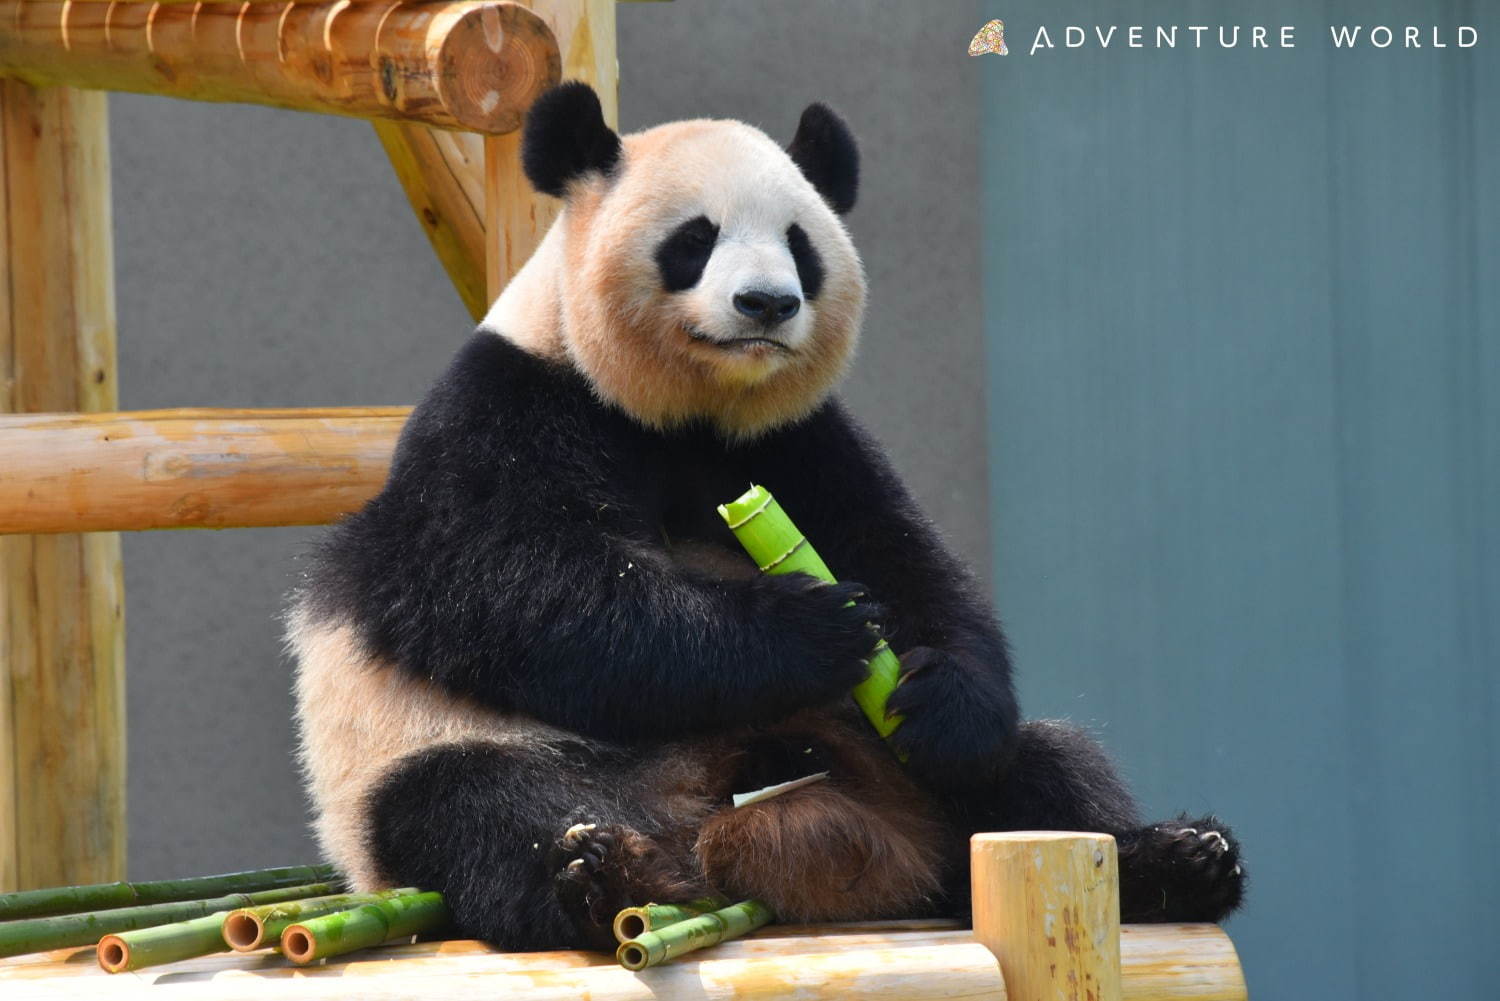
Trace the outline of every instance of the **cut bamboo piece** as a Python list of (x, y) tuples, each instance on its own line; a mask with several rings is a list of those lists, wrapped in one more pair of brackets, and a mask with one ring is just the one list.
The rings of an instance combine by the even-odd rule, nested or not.
[(0, 894), (0, 921), (31, 917), (199, 899), (233, 893), (245, 893), (334, 881), (337, 873), (332, 866), (320, 864), (269, 868), (182, 879), (140, 882), (120, 882), (47, 888)]
[(543, 20), (516, 3), (467, 1), (444, 3), (386, 2), (269, 3), (178, 5), (27, 0), (0, 0), (0, 72), (30, 83), (146, 93), (209, 101), (244, 102), (359, 117), (412, 120), (440, 127), (498, 134), (518, 129), (525, 111), (540, 93), (561, 79), (558, 45)]
[(451, 919), (440, 892), (405, 893), (351, 909), (320, 916), (288, 927), (282, 932), (281, 949), (286, 958), (300, 965), (370, 947), (445, 926)]
[(201, 900), (182, 901), (19, 920), (0, 924), (0, 957), (95, 943), (104, 935), (184, 921), (221, 911), (328, 894), (338, 888), (334, 884), (322, 883), (249, 893), (233, 893)]
[(110, 973), (122, 973), (228, 950), (221, 933), (222, 925), (229, 912), (220, 911), (206, 916), (153, 927), (102, 936), (96, 947), (96, 958), (100, 967)]
[(617, 941), (622, 943), (648, 932), (659, 930), (669, 925), (718, 909), (725, 902), (708, 898), (704, 898), (684, 904), (650, 904), (622, 909), (612, 923), (612, 929)]
[(372, 124), (422, 227), (471, 316), (478, 322), (488, 310), (485, 263), (484, 142), (479, 135), (438, 130), (415, 124), (377, 121)]
[[(719, 513), (744, 548), (762, 571), (771, 574), (803, 573), (830, 583), (835, 581), (832, 572), (767, 489), (759, 485), (754, 485), (736, 500), (718, 507)], [(900, 661), (882, 638), (876, 645), (870, 660), (868, 677), (853, 690), (853, 697), (881, 737), (889, 737), (899, 726), (902, 717), (887, 715), (886, 705), (900, 675)]]
[(656, 966), (686, 954), (742, 936), (772, 921), (774, 913), (760, 901), (748, 900), (672, 923), (657, 930), (647, 931), (634, 938), (621, 942), (615, 954), (623, 968), (634, 971)]
[(247, 952), (278, 944), (283, 933), (290, 926), (312, 918), (395, 897), (416, 894), (420, 890), (409, 887), (372, 893), (339, 894), (239, 909), (225, 915), (218, 931), (226, 946), (238, 952)]
[[(493, 302), (514, 275), (532, 255), (561, 209), (560, 200), (534, 192), (522, 171), (520, 151), (520, 131), (485, 138), (486, 269), (488, 302)], [(564, 79), (588, 82), (598, 94), (606, 123), (617, 130), (619, 118), (615, 0), (522, 0), (547, 22), (559, 44)]]
[(411, 409), (394, 407), (309, 410), (164, 410), (91, 415), (55, 414), (0, 417), (0, 533), (244, 527), (327, 523), (362, 506), (384, 484), (396, 440)]
[[(0, 538), (0, 890), (121, 878), (125, 860), (124, 627), (119, 536), (114, 535)], [(16, 80), (0, 81), (0, 412), (105, 410), (116, 407), (115, 320), (106, 95), (58, 88), (37, 91)], [(0, 461), (0, 483), (10, 480), (10, 470)]]
[(1017, 832), (974, 835), (970, 842), (974, 936), (994, 953), (1003, 972), (1009, 997), (1016, 999), (1086, 998), (1092, 1001), (1120, 1001), (1122, 996), (1117, 856), (1114, 839), (1108, 835), (1061, 832)]

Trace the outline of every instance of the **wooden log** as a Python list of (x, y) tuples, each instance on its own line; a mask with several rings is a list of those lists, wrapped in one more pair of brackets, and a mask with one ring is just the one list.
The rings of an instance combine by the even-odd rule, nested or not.
[[(498, 953), (484, 943), (460, 940), (389, 946), (357, 953), (335, 963), (299, 968), (265, 955), (208, 956), (179, 962), (164, 971), (148, 970), (128, 984), (129, 991), (207, 999), (246, 995), (253, 988), (264, 1001), (290, 996), (295, 989), (282, 989), (287, 980), (318, 981), (311, 994), (326, 998), (365, 998), (371, 984), (397, 993), (407, 985), (429, 984), (425, 993), (413, 985), (410, 997), (446, 997), (449, 986), (468, 978), (491, 985), (509, 1001), (528, 1001), (540, 997), (612, 996), (598, 989), (621, 982), (612, 956), (586, 952)], [(1126, 1001), (1244, 1001), (1246, 994), (1232, 945), (1221, 930), (1211, 925), (1146, 925), (1122, 927), (1123, 990)], [(972, 932), (939, 922), (882, 922), (798, 927), (791, 937), (775, 925), (677, 962), (668, 968), (689, 971), (726, 961), (778, 960), (757, 969), (780, 972), (788, 984), (801, 984), (801, 957), (841, 954), (857, 960), (859, 956), (943, 945), (976, 945)], [(121, 997), (127, 985), (106, 978), (79, 952), (61, 951), (0, 961), (0, 996), (24, 995), (29, 984), (44, 996)], [(1000, 976), (993, 957), (983, 952), (988, 975), (972, 978), (965, 972), (950, 986), (938, 971), (922, 996), (965, 997), (963, 993), (942, 991), (980, 982), (980, 997), (992, 997)]]
[(1114, 839), (1108, 835), (1055, 832), (976, 834), (971, 841), (972, 905), (975, 937), (993, 952), (1000, 964), (1011, 1001), (1118, 1001), (1122, 998), (1117, 860)]
[(516, 129), (534, 98), (560, 78), (558, 45), (542, 19), (512, 2), (466, 0), (445, 3), (385, 2), (266, 3), (185, 5), (0, 0), (0, 73), (37, 85), (57, 84), (94, 89), (130, 91), (209, 101), (244, 102), (359, 117), (410, 120), (445, 128), (500, 134)]
[[(0, 538), (0, 890), (119, 879), (125, 863), (125, 778), (122, 577), (117, 534)], [(0, 412), (112, 410), (116, 405), (115, 325), (106, 95), (61, 88), (37, 90), (15, 80), (0, 81), (0, 275)]]
[(0, 417), (0, 533), (38, 533), (175, 528), (212, 528), (321, 524), (358, 509), (384, 483), (396, 439), (410, 411), (407, 407), (306, 410), (165, 410), (88, 415), (60, 414)]
[[(560, 200), (534, 192), (521, 169), (519, 131), (485, 138), (486, 244), (487, 299), (493, 303), (508, 282), (533, 253), (561, 208)], [(616, 53), (615, 0), (523, 0), (547, 22), (561, 50), (564, 79), (587, 81), (598, 92), (606, 122), (618, 130), (618, 69)]]
[(372, 124), (426, 235), (472, 317), (477, 321), (483, 317), (490, 301), (486, 289), (485, 251), (484, 140), (476, 134), (442, 131), (415, 124), (377, 121)]

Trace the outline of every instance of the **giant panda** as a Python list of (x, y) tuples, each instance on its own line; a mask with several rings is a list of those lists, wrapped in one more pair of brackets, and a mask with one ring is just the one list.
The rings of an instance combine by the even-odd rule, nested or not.
[[(967, 915), (967, 837), (978, 830), (1063, 829), (1109, 832), (1118, 839), (1124, 921), (1217, 921), (1239, 905), (1244, 877), (1234, 836), (1212, 817), (1146, 824), (1099, 746), (1062, 722), (1020, 722), (1006, 644), (989, 603), (909, 494), (879, 446), (832, 394), (857, 342), (866, 292), (860, 260), (840, 217), (855, 204), (860, 160), (848, 126), (824, 104), (807, 107), (787, 148), (739, 121), (687, 120), (617, 137), (588, 86), (572, 82), (546, 93), (530, 111), (523, 135), (523, 168), (537, 190), (564, 200), (559, 219), (404, 427), (384, 490), (326, 536), (291, 603), (288, 640), (295, 657), (301, 757), (321, 847), (359, 889), (414, 884), (444, 893), (460, 932), (511, 949), (612, 946), (608, 921), (621, 906), (721, 895), (764, 899), (784, 921)], [(754, 481), (770, 488), (843, 582), (759, 574), (715, 512)], [(881, 634), (901, 657), (902, 678), (889, 706), (906, 718), (887, 747), (848, 698)], [(730, 795), (825, 771), (829, 778), (736, 810)]]

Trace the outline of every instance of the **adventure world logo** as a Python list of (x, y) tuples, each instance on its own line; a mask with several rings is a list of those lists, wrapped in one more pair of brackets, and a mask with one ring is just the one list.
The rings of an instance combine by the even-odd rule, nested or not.
[[(1294, 49), (1308, 37), (1299, 38), (1297, 25), (1074, 25), (1050, 26), (1038, 24), (1027, 55), (1053, 50), (1214, 48)], [(1327, 25), (1324, 43), (1336, 49), (1413, 49), (1476, 48), (1480, 39), (1476, 28), (1469, 25), (1338, 25)], [(995, 18), (981, 27), (968, 45), (968, 55), (1008, 54), (1004, 21)]]
[(973, 56), (978, 56), (989, 53), (1001, 55), (1009, 55), (1004, 36), (1004, 21), (996, 19), (988, 22), (975, 34), (968, 47), (968, 55)]

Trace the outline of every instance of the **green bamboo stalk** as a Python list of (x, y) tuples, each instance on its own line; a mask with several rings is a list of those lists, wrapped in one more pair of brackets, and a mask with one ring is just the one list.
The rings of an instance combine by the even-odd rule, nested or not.
[(285, 928), (281, 940), (282, 952), (287, 958), (300, 965), (407, 937), (446, 925), (450, 916), (439, 892), (421, 892), (394, 896), (389, 899), (313, 918)]
[(330, 894), (339, 888), (335, 883), (318, 883), (247, 893), (233, 893), (209, 899), (172, 902), (11, 921), (0, 923), (0, 957), (95, 943), (105, 935), (178, 922), (236, 908)]
[[(830, 583), (836, 581), (831, 571), (765, 487), (753, 485), (746, 493), (728, 504), (719, 506), (718, 511), (743, 546), (762, 571), (772, 574), (801, 572)], [(882, 638), (869, 661), (869, 675), (853, 691), (853, 697), (882, 738), (889, 738), (903, 719), (899, 716), (887, 716), (886, 705), (900, 677), (900, 661)]]
[(278, 945), (283, 932), (290, 926), (311, 918), (404, 895), (421, 892), (416, 888), (409, 887), (368, 893), (336, 894), (235, 910), (224, 917), (221, 930), (222, 941), (227, 947), (239, 952), (247, 952), (273, 945)]
[(100, 967), (110, 973), (126, 972), (194, 957), (227, 951), (221, 932), (223, 920), (230, 912), (220, 911), (213, 914), (189, 920), (102, 936), (95, 952)]
[(682, 904), (650, 904), (622, 909), (615, 917), (612, 926), (617, 941), (624, 942), (637, 937), (646, 932), (659, 930), (670, 924), (676, 923), (722, 907), (725, 902), (720, 898), (704, 897)]
[(627, 969), (636, 971), (660, 964), (690, 952), (739, 937), (770, 922), (774, 918), (770, 909), (758, 901), (749, 900), (671, 924), (656, 931), (649, 931), (620, 944), (616, 952), (617, 960)]
[(306, 865), (242, 871), (210, 876), (135, 883), (121, 882), (46, 888), (0, 894), (0, 921), (206, 898), (232, 893), (247, 893), (335, 880), (338, 874), (330, 865)]

